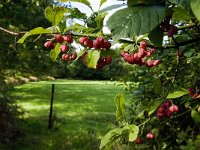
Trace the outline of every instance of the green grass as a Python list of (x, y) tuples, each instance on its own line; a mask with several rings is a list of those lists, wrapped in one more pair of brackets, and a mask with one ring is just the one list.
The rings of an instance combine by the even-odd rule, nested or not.
[[(22, 127), (25, 128), (26, 134), (25, 138), (19, 139), (17, 144), (13, 150), (97, 150), (99, 146), (101, 137), (108, 131), (113, 128), (115, 120), (115, 105), (113, 99), (116, 94), (124, 92), (123, 88), (114, 84), (114, 82), (98, 81), (90, 81), (68, 80), (57, 80), (53, 82), (50, 81), (25, 84), (20, 86), (15, 87), (15, 89), (12, 93), (16, 98), (19, 105), (24, 109), (25, 113), (23, 117)], [(54, 109), (54, 127), (50, 131), (47, 127), (48, 123), (49, 106), (51, 94), (51, 84), (55, 82)]]

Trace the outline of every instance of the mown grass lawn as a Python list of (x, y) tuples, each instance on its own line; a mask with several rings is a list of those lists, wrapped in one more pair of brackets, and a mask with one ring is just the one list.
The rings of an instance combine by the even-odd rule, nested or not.
[[(25, 84), (20, 86), (16, 86), (12, 93), (16, 98), (17, 102), (24, 110), (23, 120), (22, 125), (26, 132), (26, 136), (20, 140), (17, 145), (12, 149), (16, 150), (97, 150), (99, 146), (101, 137), (108, 131), (113, 128), (115, 120), (115, 105), (113, 99), (116, 94), (125, 92), (122, 86), (117, 86), (114, 82), (98, 81), (62, 80), (58, 80), (54, 81), (47, 81)], [(51, 94), (51, 84), (55, 82), (54, 109), (54, 127), (50, 130), (47, 128), (48, 124), (49, 106)]]

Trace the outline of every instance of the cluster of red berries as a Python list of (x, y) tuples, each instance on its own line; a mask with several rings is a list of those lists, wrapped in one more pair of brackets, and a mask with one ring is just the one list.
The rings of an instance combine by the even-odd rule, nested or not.
[(103, 38), (105, 37), (99, 36), (101, 37), (97, 37), (95, 40), (91, 40), (87, 37), (81, 37), (79, 40), (80, 44), (82, 44), (82, 45), (90, 48), (99, 49), (104, 49), (109, 50), (111, 46), (111, 43), (105, 39)]
[[(144, 142), (143, 138), (139, 137), (137, 137), (134, 141), (135, 144), (142, 144)], [(146, 138), (150, 140), (154, 139), (155, 137), (155, 135), (154, 134), (150, 132), (151, 133), (147, 133)]]
[(142, 66), (140, 65), (145, 65), (150, 68), (156, 66), (160, 64), (160, 60), (146, 60), (146, 58), (150, 57), (155, 51), (156, 50), (152, 48), (147, 51), (147, 43), (146, 41), (142, 41), (141, 40), (140, 45), (138, 52), (134, 53), (130, 53), (125, 51), (122, 52), (121, 55), (123, 57), (124, 61), (129, 63), (130, 64), (136, 64)]
[(111, 64), (112, 60), (112, 56), (108, 55), (104, 57), (102, 56), (100, 57), (97, 63), (96, 69), (97, 67), (97, 69), (101, 69), (106, 65), (107, 65)]
[(169, 100), (165, 100), (159, 107), (156, 113), (157, 118), (159, 118), (159, 119), (171, 117), (173, 114), (178, 112), (179, 111), (179, 107), (176, 105), (172, 105), (172, 102)]
[(76, 52), (72, 52), (70, 55), (69, 52), (70, 49), (68, 44), (71, 44), (73, 41), (73, 37), (68, 35), (69, 36), (63, 36), (59, 34), (55, 34), (57, 35), (54, 35), (54, 44), (52, 40), (50, 40), (44, 43), (44, 47), (46, 47), (48, 49), (54, 49), (55, 45), (55, 43), (61, 43), (62, 45), (60, 46), (60, 50), (63, 54), (62, 55), (62, 60), (63, 60), (67, 61), (71, 59), (71, 60), (75, 60), (77, 56)]
[(175, 26), (171, 24), (170, 23), (170, 22), (172, 15), (167, 15), (164, 20), (165, 21), (161, 22), (160, 26), (163, 31), (166, 32), (167, 32), (168, 37), (172, 37), (173, 35), (177, 33), (178, 29), (177, 31), (178, 28)]
[[(101, 36), (99, 37), (98, 37), (94, 40), (92, 40), (87, 37), (81, 37), (79, 40), (80, 44), (89, 48), (92, 48), (100, 50), (106, 50), (106, 51), (110, 50), (111, 44), (110, 42), (105, 39), (103, 39), (105, 38)], [(101, 56), (98, 61), (97, 64), (96, 68), (98, 69), (102, 69), (105, 65), (107, 65), (111, 64), (112, 60), (112, 56), (110, 55), (106, 55), (108, 56)]]

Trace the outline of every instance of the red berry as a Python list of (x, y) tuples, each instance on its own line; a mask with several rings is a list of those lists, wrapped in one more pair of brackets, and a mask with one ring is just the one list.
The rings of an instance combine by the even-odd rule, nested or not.
[(173, 113), (175, 113), (179, 111), (179, 107), (177, 105), (173, 105), (169, 107), (169, 110)]
[(152, 133), (148, 133), (146, 136), (147, 139), (154, 139), (155, 137), (156, 136)]
[(148, 60), (146, 64), (146, 66), (150, 68), (154, 66), (153, 61), (149, 60)]
[(96, 40), (99, 44), (103, 46), (104, 42), (104, 38), (100, 36), (101, 37), (97, 37)]
[(147, 42), (145, 41), (141, 41), (140, 44), (140, 48), (142, 48), (146, 49), (147, 45)]
[(48, 49), (53, 49), (55, 47), (53, 42), (52, 41), (48, 41), (44, 43), (44, 47), (46, 47)]
[(170, 107), (172, 104), (173, 103), (169, 100), (165, 100), (162, 105), (166, 107)]
[(174, 114), (169, 110), (167, 109), (165, 113), (166, 118), (167, 117), (170, 117)]
[(134, 140), (135, 145), (136, 144), (142, 144), (143, 143), (143, 139), (138, 137)]
[(56, 35), (54, 35), (55, 41), (59, 43), (62, 43), (64, 40), (62, 36), (63, 35), (58, 34)]
[(73, 52), (71, 56), (71, 59), (74, 60), (78, 57), (77, 56), (76, 52)]
[(91, 48), (93, 47), (93, 41), (89, 39), (85, 39), (84, 43), (83, 44), (88, 47)]
[(72, 36), (63, 36), (64, 41), (66, 41), (68, 43), (72, 43), (73, 41), (73, 40)]
[(66, 45), (62, 45), (61, 44), (60, 49), (62, 52), (69, 51), (69, 47)]
[(103, 48), (102, 47), (101, 43), (96, 40), (94, 40), (93, 42), (93, 46), (96, 50), (97, 49)]
[(160, 112), (157, 112), (156, 115), (156, 117), (160, 119), (165, 117), (165, 114)]
[(112, 56), (109, 55), (105, 57), (105, 63), (107, 64), (111, 64), (112, 60)]
[(150, 54), (152, 54), (156, 51), (154, 50), (156, 49), (152, 48), (149, 50)]
[(103, 47), (107, 50), (109, 50), (111, 46), (111, 43), (106, 40), (104, 40), (104, 42)]
[(62, 60), (68, 61), (70, 58), (71, 57), (67, 54), (63, 54), (62, 56)]
[(160, 64), (160, 60), (154, 60), (153, 63), (154, 67), (155, 66)]
[(84, 44), (84, 41), (89, 38), (85, 37), (80, 37), (79, 42), (82, 44)]

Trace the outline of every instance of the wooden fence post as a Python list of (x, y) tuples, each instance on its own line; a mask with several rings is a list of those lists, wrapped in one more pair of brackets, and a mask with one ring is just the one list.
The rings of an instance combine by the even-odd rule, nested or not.
[(51, 98), (50, 105), (49, 117), (48, 128), (49, 129), (51, 129), (53, 126), (53, 122), (52, 118), (54, 118), (52, 116), (53, 112), (53, 108), (54, 96), (54, 92), (55, 84), (52, 84)]

